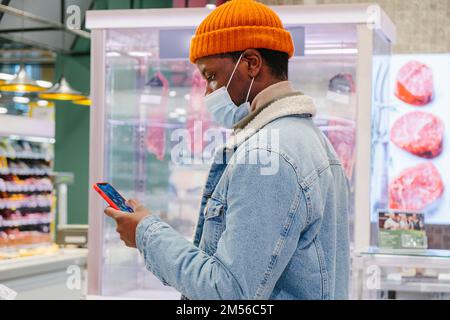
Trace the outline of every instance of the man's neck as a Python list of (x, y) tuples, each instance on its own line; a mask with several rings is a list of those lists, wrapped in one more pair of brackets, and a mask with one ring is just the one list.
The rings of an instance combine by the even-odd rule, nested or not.
[(251, 102), (251, 110), (252, 112), (260, 108), (269, 102), (278, 97), (286, 95), (291, 93), (295, 91), (291, 83), (287, 80), (282, 81), (277, 80), (272, 83), (270, 83), (262, 90), (255, 96)]

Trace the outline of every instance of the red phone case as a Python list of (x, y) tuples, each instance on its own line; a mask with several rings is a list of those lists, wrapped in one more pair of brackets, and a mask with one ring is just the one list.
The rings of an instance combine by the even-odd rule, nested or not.
[[(93, 186), (94, 190), (96, 190), (105, 201), (113, 208), (117, 210), (121, 210), (120, 209), (104, 192), (96, 185), (99, 183), (95, 183)], [(100, 182), (100, 184), (106, 183), (104, 182)]]

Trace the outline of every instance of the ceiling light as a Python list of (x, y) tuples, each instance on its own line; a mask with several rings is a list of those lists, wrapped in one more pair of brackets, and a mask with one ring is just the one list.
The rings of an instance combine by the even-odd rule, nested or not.
[(79, 99), (71, 101), (75, 104), (79, 105), (90, 106), (92, 102), (90, 98), (89, 97), (86, 97)]
[(120, 57), (121, 55), (120, 53), (113, 51), (109, 52), (107, 52), (106, 55), (108, 57)]
[(51, 102), (44, 100), (37, 100), (39, 101), (34, 101), (29, 103), (28, 106), (31, 107), (53, 107), (56, 105), (52, 102)]
[(26, 104), (30, 102), (30, 99), (27, 97), (15, 96), (17, 97), (13, 97), (13, 101), (17, 103), (19, 103)]
[(48, 81), (40, 80), (36, 80), (36, 83), (40, 86), (44, 88), (51, 88), (53, 85), (53, 83)]
[(0, 73), (0, 80), (9, 81), (7, 80), (12, 80), (14, 77), (14, 75), (5, 73)]
[(23, 93), (28, 92), (40, 92), (46, 89), (38, 85), (35, 81), (28, 77), (28, 76), (23, 65), (22, 65), (19, 70), (17, 74), (15, 75), (13, 79), (7, 81), (3, 84), (0, 85), (0, 90), (2, 91)]
[(351, 48), (348, 48), (344, 49), (322, 49), (324, 50), (316, 49), (305, 49), (305, 55), (335, 55), (350, 54), (356, 54), (358, 53), (358, 49)]
[(129, 54), (128, 55), (135, 57), (143, 57), (152, 56), (152, 53), (151, 52), (137, 51), (132, 51), (127, 53)]
[(44, 92), (39, 94), (39, 97), (43, 99), (56, 100), (65, 100), (63, 101), (71, 100), (75, 100), (80, 99), (85, 97), (80, 92), (73, 89), (63, 76), (60, 81), (51, 87), (51, 88)]
[(186, 110), (182, 108), (177, 108), (176, 107), (175, 112), (181, 115), (185, 115), (186, 114)]

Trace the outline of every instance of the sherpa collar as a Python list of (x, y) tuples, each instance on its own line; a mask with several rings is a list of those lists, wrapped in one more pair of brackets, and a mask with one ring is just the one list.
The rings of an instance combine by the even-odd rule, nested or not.
[(236, 130), (234, 134), (229, 139), (225, 145), (225, 149), (233, 149), (237, 147), (267, 124), (279, 118), (294, 115), (302, 115), (309, 114), (315, 117), (316, 111), (312, 98), (299, 92), (278, 99), (271, 103), (263, 109), (241, 130)]

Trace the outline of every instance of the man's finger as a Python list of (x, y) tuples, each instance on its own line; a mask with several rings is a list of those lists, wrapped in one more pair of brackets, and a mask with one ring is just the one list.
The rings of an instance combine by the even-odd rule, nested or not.
[(134, 210), (141, 205), (140, 204), (136, 199), (135, 199), (128, 199), (126, 203)]
[(116, 220), (121, 217), (124, 213), (111, 207), (109, 207), (105, 209), (104, 212), (106, 215)]

